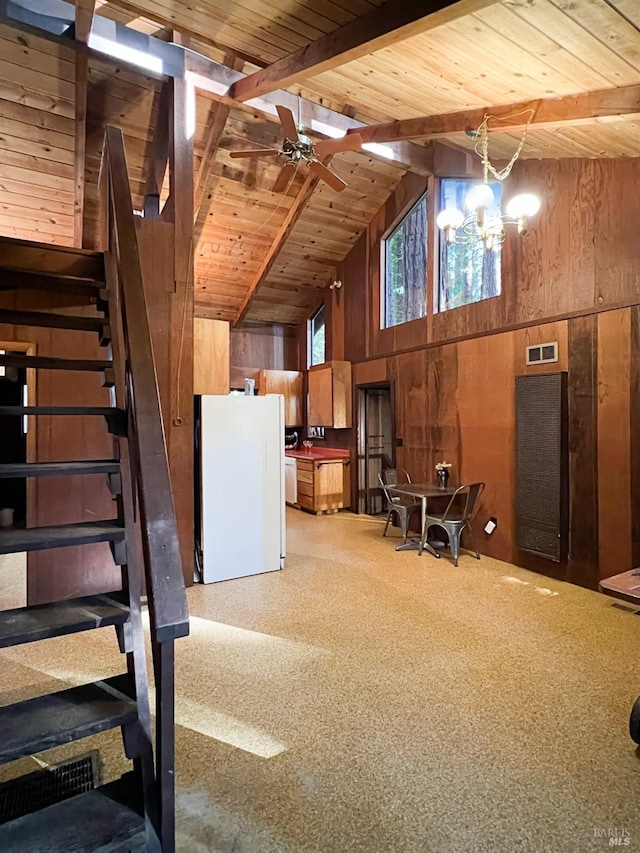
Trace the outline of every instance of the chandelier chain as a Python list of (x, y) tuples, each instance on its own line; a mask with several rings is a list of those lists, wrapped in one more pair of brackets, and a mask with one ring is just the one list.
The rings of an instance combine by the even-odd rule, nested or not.
[(480, 138), (475, 147), (476, 152), (481, 160), (483, 168), (483, 178), (485, 183), (488, 183), (488, 176), (490, 172), (497, 180), (502, 181), (508, 177), (524, 146), (526, 140), (528, 129), (534, 115), (534, 110), (529, 110), (530, 115), (525, 125), (521, 139), (517, 148), (510, 160), (503, 168), (499, 170), (494, 167), (489, 158), (489, 121), (494, 117), (489, 114), (485, 114), (484, 118), (477, 132)]

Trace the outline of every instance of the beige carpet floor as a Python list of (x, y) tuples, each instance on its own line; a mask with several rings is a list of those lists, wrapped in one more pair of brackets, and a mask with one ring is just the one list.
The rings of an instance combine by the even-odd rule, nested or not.
[[(610, 834), (629, 840), (626, 849), (640, 849), (640, 759), (628, 734), (628, 712), (640, 689), (640, 619), (608, 598), (495, 561), (464, 555), (456, 569), (448, 558), (395, 552), (393, 538), (381, 539), (382, 523), (346, 513), (319, 518), (288, 509), (288, 558), (284, 571), (189, 590), (193, 633), (177, 645), (177, 725), (178, 849), (187, 853), (345, 853), (352, 850), (367, 853), (512, 853), (577, 853), (609, 847)], [(113, 632), (107, 629), (0, 652), (2, 699), (35, 694), (61, 682), (79, 683), (120, 670)], [(95, 746), (101, 750), (107, 778), (119, 770), (120, 741), (116, 732), (74, 746), (76, 753)], [(53, 761), (66, 750), (52, 750), (40, 758)]]

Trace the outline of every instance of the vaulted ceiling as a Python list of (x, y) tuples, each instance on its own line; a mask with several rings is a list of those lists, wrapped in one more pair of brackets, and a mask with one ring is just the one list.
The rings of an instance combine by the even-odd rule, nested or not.
[[(425, 4), (419, 0), (248, 0), (96, 0), (94, 13), (146, 34), (177, 41), (233, 70), (228, 91), (198, 90), (195, 135), (196, 218), (195, 280), (196, 314), (236, 321), (295, 323), (308, 316), (335, 275), (336, 268), (408, 169), (425, 170), (431, 139), (473, 153), (475, 142), (467, 132), (476, 128), (486, 112), (496, 117), (490, 122), (492, 159), (509, 158), (520, 142), (524, 125), (532, 117), (521, 158), (640, 156), (640, 0), (465, 0)], [(276, 158), (237, 160), (229, 152), (246, 147), (278, 145), (283, 135), (276, 119), (251, 98), (264, 97), (276, 104), (283, 89), (308, 133), (308, 118), (320, 107), (326, 123), (356, 131), (358, 124), (381, 126), (363, 131), (367, 140), (385, 144), (408, 139), (394, 161), (370, 151), (335, 155), (330, 166), (349, 183), (341, 194), (314, 180), (303, 164), (283, 194), (271, 191), (279, 166)], [(135, 203), (140, 204), (159, 82), (111, 72), (93, 63), (90, 83), (105, 99), (88, 99), (95, 126), (102, 121), (97, 112), (117, 114), (128, 136)], [(79, 6), (92, 8), (93, 2), (78, 0)]]

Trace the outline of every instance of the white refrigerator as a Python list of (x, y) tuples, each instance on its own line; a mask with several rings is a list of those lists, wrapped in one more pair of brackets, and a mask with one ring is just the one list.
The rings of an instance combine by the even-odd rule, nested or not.
[(202, 578), (205, 583), (220, 581), (283, 569), (285, 554), (284, 414), (284, 399), (283, 395), (249, 396), (217, 396), (203, 395), (201, 399), (200, 437)]

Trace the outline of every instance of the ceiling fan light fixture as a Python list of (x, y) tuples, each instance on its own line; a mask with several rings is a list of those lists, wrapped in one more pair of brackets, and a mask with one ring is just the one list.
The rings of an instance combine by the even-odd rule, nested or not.
[(260, 149), (230, 152), (231, 158), (254, 157), (281, 155), (285, 157), (286, 161), (273, 187), (273, 191), (280, 192), (288, 188), (292, 177), (290, 167), (303, 161), (315, 175), (337, 192), (346, 188), (347, 184), (323, 162), (330, 155), (348, 151), (359, 151), (362, 146), (362, 137), (358, 134), (340, 134), (339, 138), (333, 137), (316, 144), (298, 129), (293, 114), (290, 109), (281, 105), (275, 105), (284, 136), (281, 149)]

